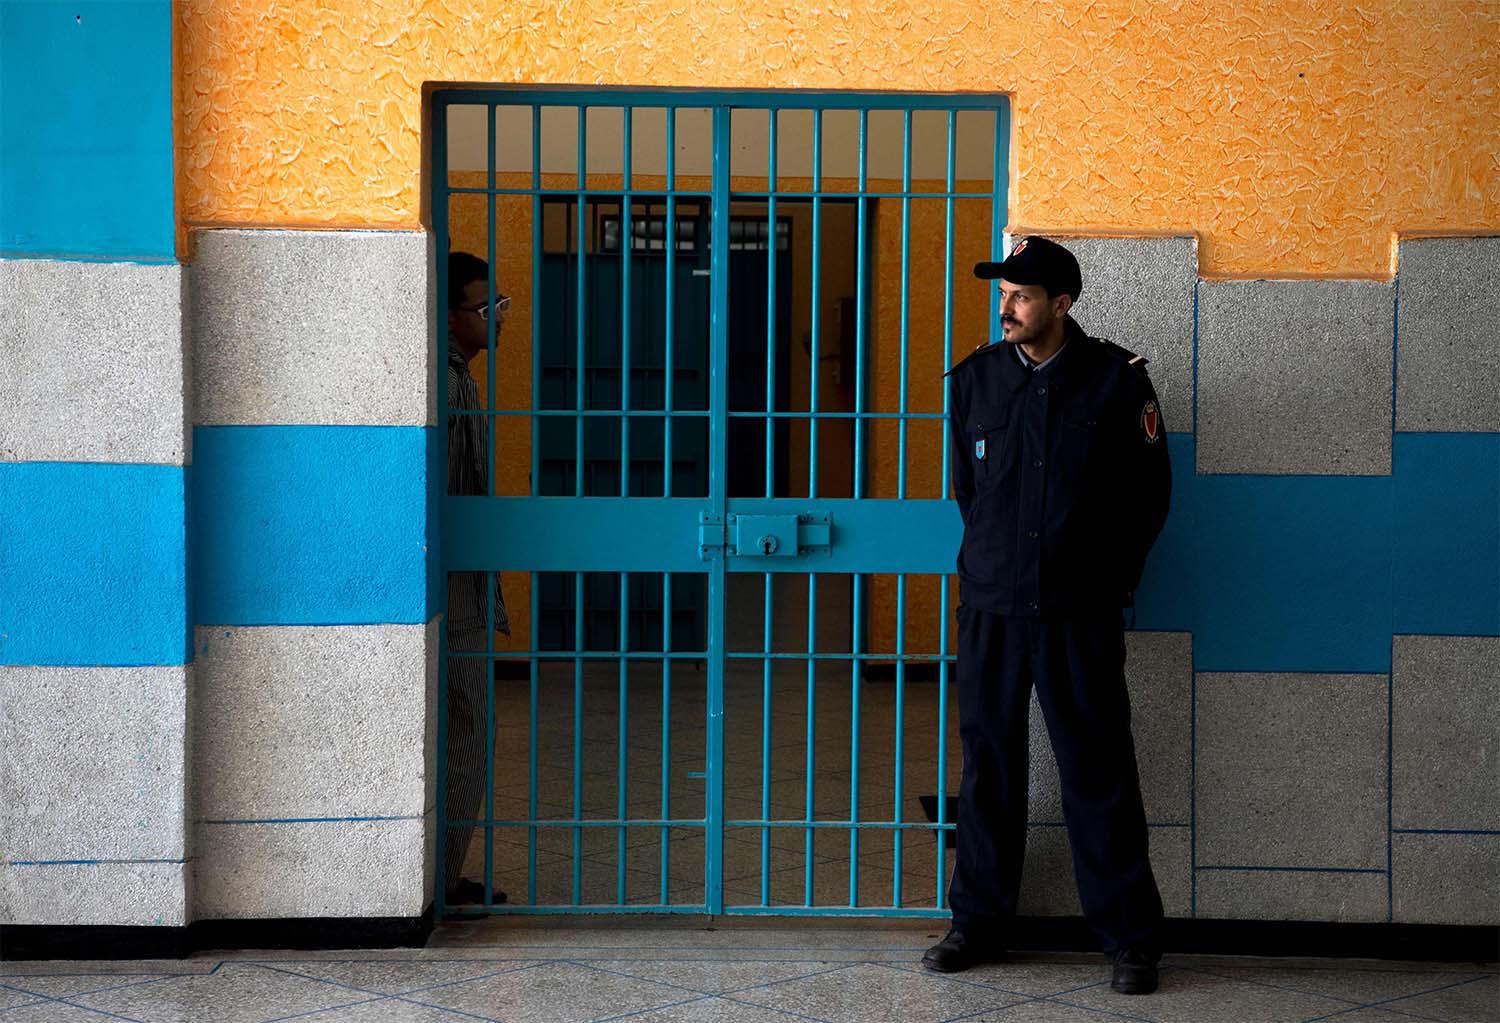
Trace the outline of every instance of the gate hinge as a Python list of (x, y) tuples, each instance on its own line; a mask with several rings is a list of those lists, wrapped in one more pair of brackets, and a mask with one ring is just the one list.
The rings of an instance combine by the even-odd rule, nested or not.
[(699, 512), (699, 551), (701, 560), (708, 561), (723, 555), (726, 539), (724, 519), (720, 516), (705, 512)]

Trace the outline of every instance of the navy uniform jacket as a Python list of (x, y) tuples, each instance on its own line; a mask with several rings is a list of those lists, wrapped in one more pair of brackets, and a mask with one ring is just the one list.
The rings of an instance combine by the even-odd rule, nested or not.
[(1143, 362), (1121, 347), (1087, 336), (1070, 317), (1066, 322), (1067, 340), (1056, 359), (1039, 371), (1023, 365), (1010, 344), (998, 343), (979, 349), (950, 371), (953, 486), (965, 526), (958, 562), (961, 601), (968, 606), (1007, 616), (1090, 612), (1131, 605), (1147, 554), (1167, 516), (1171, 483), (1164, 422)]

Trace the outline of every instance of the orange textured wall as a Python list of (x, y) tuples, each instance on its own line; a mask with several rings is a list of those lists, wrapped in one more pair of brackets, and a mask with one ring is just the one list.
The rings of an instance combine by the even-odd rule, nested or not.
[(1489, 0), (1279, 0), (1231, 6), (1179, 0), (1022, 0), (987, 7), (957, 0), (882, 0), (802, 6), (757, 0), (715, 5), (679, 0), (321, 0), (317, 3), (271, 3), (264, 0), (184, 0), (176, 5), (180, 54), (179, 169), (183, 215), (188, 223), (418, 227), (420, 206), (421, 92), (424, 82), (1004, 91), (1014, 95), (1011, 223), (1024, 229), (1106, 233), (1197, 231), (1204, 274), (1388, 275), (1393, 269), (1393, 233), (1500, 228), (1500, 6)]

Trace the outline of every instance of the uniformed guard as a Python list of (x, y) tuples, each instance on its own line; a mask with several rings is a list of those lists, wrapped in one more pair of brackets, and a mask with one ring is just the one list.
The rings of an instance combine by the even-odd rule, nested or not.
[(1131, 607), (1148, 551), (1164, 524), (1171, 492), (1164, 421), (1142, 358), (1112, 343), (1087, 336), (1068, 314), (1082, 287), (1078, 262), (1062, 245), (1036, 236), (1020, 239), (1004, 262), (977, 264), (976, 277), (998, 281), (1004, 342), (982, 346), (949, 371), (954, 490), (965, 526), (958, 562), (960, 590), (957, 668), (963, 753), (954, 873), (951, 884), (952, 929), (922, 959), (927, 968), (949, 973), (1003, 957), (1017, 904), (1028, 821), (1028, 717), (1030, 690), (1034, 684), (1059, 768), (1063, 806), (1082, 909), (1113, 963), (1113, 989), (1139, 995), (1156, 989), (1163, 909), (1148, 857), (1148, 838), (1130, 724), (1122, 609)]

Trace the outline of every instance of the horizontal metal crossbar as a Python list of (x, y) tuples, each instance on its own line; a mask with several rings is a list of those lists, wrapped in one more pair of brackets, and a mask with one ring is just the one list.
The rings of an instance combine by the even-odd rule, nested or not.
[[(459, 497), (444, 501), (445, 565), (449, 571), (628, 572), (703, 572), (706, 568), (699, 549), (699, 517), (709, 503), (697, 498), (561, 498)], [(727, 558), (729, 571), (776, 572), (949, 574), (953, 567), (962, 525), (956, 505), (949, 500), (815, 499), (793, 504), (801, 512), (832, 516), (833, 546), (825, 557)], [(784, 513), (788, 502), (749, 498), (728, 500), (730, 513), (761, 515)]]

